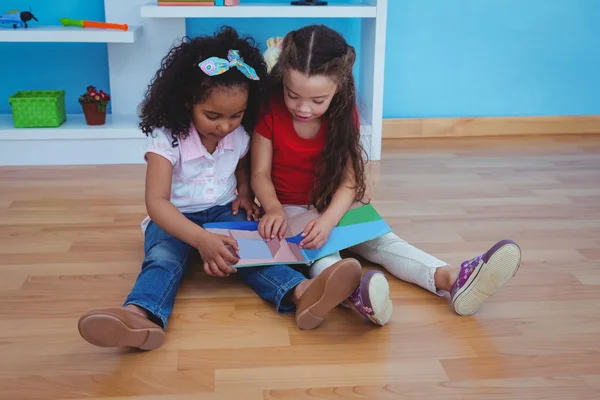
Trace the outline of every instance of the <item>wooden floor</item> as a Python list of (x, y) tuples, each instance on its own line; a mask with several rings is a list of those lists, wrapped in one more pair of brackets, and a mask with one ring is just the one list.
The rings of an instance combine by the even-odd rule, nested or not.
[(523, 263), (518, 275), (473, 317), (458, 317), (451, 312), (447, 298), (439, 298), (424, 290), (391, 278), (394, 314), (388, 326), (377, 328), (361, 321), (347, 310), (339, 309), (316, 331), (298, 331), (291, 316), (281, 316), (235, 279), (221, 280), (192, 271), (183, 282), (163, 347), (147, 353), (92, 347), (79, 337), (76, 326), (79, 315), (91, 308), (120, 305), (132, 286), (143, 257), (140, 223), (145, 214), (143, 200), (144, 166), (116, 166), (60, 168), (0, 168), (0, 399), (33, 399), (219, 399), (323, 399), (516, 400), (539, 399), (573, 400), (600, 399), (600, 136), (558, 137), (460, 139), (384, 142), (384, 161), (371, 167), (375, 205), (401, 237), (453, 264), (478, 255), (498, 239), (513, 238), (523, 247)]

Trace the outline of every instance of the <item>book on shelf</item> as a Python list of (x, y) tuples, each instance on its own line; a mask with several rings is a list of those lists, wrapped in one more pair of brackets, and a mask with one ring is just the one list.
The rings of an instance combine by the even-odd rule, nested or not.
[(235, 6), (240, 4), (240, 0), (159, 0), (158, 3), (159, 6)]

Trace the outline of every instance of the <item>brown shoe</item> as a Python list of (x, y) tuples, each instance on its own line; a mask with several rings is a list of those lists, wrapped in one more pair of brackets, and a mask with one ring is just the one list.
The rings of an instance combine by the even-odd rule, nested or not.
[(161, 346), (163, 342), (165, 334), (163, 329), (158, 325), (143, 316), (132, 311), (121, 308), (110, 308), (90, 311), (81, 317), (78, 324), (78, 328), (81, 335), (85, 340), (94, 345), (101, 347), (132, 347), (144, 350), (152, 350)]
[(348, 258), (337, 262), (317, 276), (302, 295), (299, 300), (296, 313), (296, 320), (297, 326), (301, 329), (313, 329), (320, 325), (326, 316), (330, 311), (349, 297), (355, 290), (360, 282), (362, 269), (360, 264), (356, 259)]

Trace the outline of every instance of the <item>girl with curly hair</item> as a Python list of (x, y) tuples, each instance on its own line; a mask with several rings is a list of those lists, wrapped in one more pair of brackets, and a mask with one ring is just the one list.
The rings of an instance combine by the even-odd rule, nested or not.
[[(301, 246), (307, 249), (319, 248), (326, 242), (333, 229), (353, 204), (365, 200), (365, 154), (360, 142), (360, 127), (356, 104), (356, 89), (352, 71), (356, 56), (355, 51), (340, 34), (325, 26), (312, 25), (286, 34), (281, 53), (270, 75), (271, 87), (270, 104), (256, 126), (252, 146), (252, 187), (265, 212), (259, 226), (259, 232), (267, 241), (286, 232), (288, 218), (314, 206), (322, 215), (307, 224)], [(452, 266), (408, 244), (392, 232), (383, 236), (356, 246), (349, 250), (383, 267), (397, 278), (420, 286), (438, 295), (450, 292), (456, 314), (467, 315), (475, 313), (484, 301), (510, 280), (520, 265), (521, 253), (517, 244), (509, 240), (500, 241), (482, 255), (457, 266)], [(368, 320), (379, 325), (387, 324), (392, 314), (392, 303), (389, 296), (389, 284), (384, 274), (376, 269), (364, 274), (357, 288), (344, 303)], [(312, 263), (309, 276), (315, 277), (341, 265), (360, 264), (352, 258), (342, 260), (339, 252)]]
[(299, 327), (303, 327), (307, 315), (321, 318), (352, 292), (360, 279), (360, 269), (338, 268), (315, 279), (309, 279), (287, 265), (236, 269), (232, 267), (239, 261), (237, 241), (228, 236), (211, 233), (201, 228), (205, 223), (250, 220), (258, 220), (260, 212), (250, 186), (249, 163), (249, 133), (257, 121), (258, 111), (265, 93), (267, 68), (258, 48), (250, 38), (240, 38), (235, 30), (225, 27), (213, 36), (204, 36), (188, 39), (172, 49), (164, 59), (149, 87), (142, 105), (140, 128), (148, 137), (145, 155), (147, 170), (145, 200), (149, 216), (143, 221), (145, 258), (136, 281), (123, 306), (89, 311), (80, 318), (78, 326), (81, 336), (92, 344), (104, 347), (126, 346), (148, 350), (157, 348), (163, 343), (167, 321), (172, 312), (179, 283), (188, 264), (188, 258), (193, 249), (199, 251), (206, 274), (224, 278), (235, 272), (262, 298), (275, 304), (279, 313), (296, 312)]

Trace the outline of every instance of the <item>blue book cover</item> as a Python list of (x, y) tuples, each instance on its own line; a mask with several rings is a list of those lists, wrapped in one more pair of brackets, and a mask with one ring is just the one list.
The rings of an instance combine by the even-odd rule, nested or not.
[(310, 250), (300, 248), (299, 244), (302, 240), (302, 232), (308, 223), (312, 220), (319, 217), (319, 213), (313, 209), (288, 219), (288, 229), (285, 236), (282, 240), (274, 239), (267, 242), (257, 232), (258, 222), (253, 221), (213, 223), (205, 224), (204, 228), (208, 231), (229, 236), (237, 241), (239, 249), (238, 255), (240, 259), (235, 268), (244, 267), (261, 266), (275, 264), (309, 264), (321, 258), (391, 232), (391, 229), (371, 205), (357, 205), (348, 211), (332, 232), (328, 240), (321, 248)]

